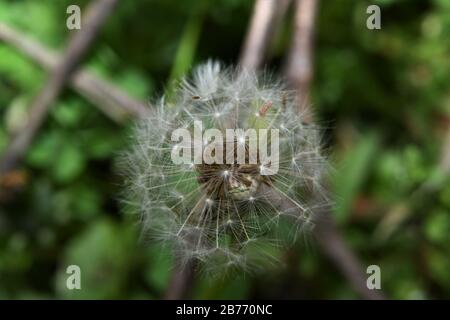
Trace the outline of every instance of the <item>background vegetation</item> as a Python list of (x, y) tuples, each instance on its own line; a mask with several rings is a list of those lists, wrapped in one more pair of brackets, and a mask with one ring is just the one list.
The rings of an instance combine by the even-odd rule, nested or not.
[[(325, 140), (336, 169), (331, 178), (337, 202), (333, 213), (346, 240), (366, 265), (378, 264), (382, 271), (382, 287), (389, 298), (450, 298), (450, 182), (445, 157), (450, 147), (445, 138), (450, 130), (450, 2), (446, 0), (329, 0), (321, 2), (318, 15), (316, 38), (315, 73), (312, 95), (313, 107), (325, 131)], [(21, 169), (17, 192), (0, 201), (0, 299), (45, 298), (161, 298), (168, 282), (172, 260), (163, 248), (138, 241), (139, 229), (132, 218), (120, 212), (117, 199), (121, 181), (112, 168), (117, 152), (126, 147), (131, 120), (122, 125), (112, 121), (74, 91), (67, 89), (55, 105), (28, 153)], [(167, 91), (175, 80), (200, 62), (212, 57), (230, 64), (237, 62), (253, 4), (250, 0), (130, 0), (120, 2), (84, 64), (98, 76), (113, 82), (134, 97), (147, 101)], [(193, 290), (193, 298), (357, 298), (356, 294), (338, 271), (322, 254), (313, 241), (294, 247), (296, 260), (286, 268), (269, 269), (265, 274), (238, 274), (225, 278), (199, 278)], [(12, 132), (24, 122), (29, 103), (47, 79), (46, 72), (11, 46), (0, 41), (0, 154)], [(76, 3), (83, 8), (87, 1), (59, 0), (0, 0), (0, 21), (15, 27), (50, 48), (62, 50), (69, 33), (66, 27), (66, 6)], [(267, 67), (276, 72), (281, 70), (292, 35), (293, 15), (290, 11), (271, 46)], [(65, 267), (75, 263), (82, 268), (82, 290), (69, 291), (65, 287)], [(382, 7), (382, 31), (366, 30), (366, 7), (376, 3)]]

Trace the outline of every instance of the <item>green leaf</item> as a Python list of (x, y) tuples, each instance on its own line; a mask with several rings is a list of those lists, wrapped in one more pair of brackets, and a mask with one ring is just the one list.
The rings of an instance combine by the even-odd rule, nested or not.
[[(108, 220), (101, 220), (93, 223), (82, 233), (69, 243), (66, 251), (64, 260), (60, 267), (56, 280), (56, 288), (61, 298), (88, 299), (112, 299), (124, 297), (124, 289), (128, 282), (127, 278), (129, 275), (129, 267), (132, 262), (136, 246), (136, 240), (133, 229), (123, 227)], [(81, 271), (81, 290), (69, 290), (65, 287), (67, 278), (66, 269), (69, 265), (76, 265), (80, 267)]]
[(153, 287), (160, 292), (164, 292), (164, 289), (167, 287), (172, 270), (173, 266), (172, 264), (173, 260), (168, 251), (160, 247), (152, 247), (149, 251), (150, 268), (148, 270), (145, 274), (145, 277), (151, 287)]
[(80, 140), (86, 155), (90, 158), (95, 159), (103, 159), (111, 157), (113, 154), (119, 150), (124, 140), (121, 135), (117, 133), (113, 133), (112, 130), (107, 130), (99, 128), (95, 129), (89, 130), (84, 131), (80, 136)]
[(81, 174), (84, 169), (86, 165), (86, 159), (82, 151), (77, 147), (69, 142), (69, 144), (63, 146), (55, 160), (55, 161), (52, 167), (52, 175), (57, 182), (63, 183), (67, 183), (73, 180)]
[(73, 127), (79, 124), (84, 114), (85, 109), (82, 103), (77, 99), (73, 99), (61, 102), (56, 105), (51, 111), (52, 116), (54, 117), (56, 121), (64, 127)]
[(70, 190), (73, 197), (74, 203), (74, 209), (78, 218), (88, 221), (97, 215), (100, 211), (101, 206), (102, 202), (102, 196), (100, 192), (93, 187), (89, 186), (85, 184), (81, 184), (79, 187), (75, 187)]
[(130, 69), (126, 69), (126, 70), (118, 75), (116, 82), (120, 87), (133, 96), (143, 99), (147, 99), (151, 91), (153, 86), (149, 80), (145, 77), (143, 73), (142, 73), (137, 70)]
[(200, 9), (200, 11), (192, 15), (186, 24), (185, 30), (181, 38), (173, 65), (170, 77), (169, 86), (175, 80), (185, 75), (185, 73), (189, 70), (193, 63), (203, 23), (204, 11)]
[(52, 132), (43, 135), (39, 137), (38, 141), (33, 144), (31, 149), (27, 156), (27, 162), (31, 165), (36, 167), (43, 168), (50, 166), (54, 160), (57, 155), (59, 146), (63, 143), (63, 139), (61, 135), (57, 132)]
[(27, 59), (19, 54), (11, 48), (0, 43), (0, 75), (8, 79), (20, 87), (27, 94), (34, 92), (41, 84), (44, 78), (42, 72)]
[(432, 241), (437, 243), (447, 241), (450, 230), (450, 218), (447, 212), (443, 211), (437, 211), (439, 212), (434, 212), (430, 215), (426, 221), (425, 228), (425, 233), (428, 238)]
[(339, 222), (344, 222), (349, 216), (353, 204), (360, 191), (360, 188), (364, 182), (368, 174), (373, 160), (378, 148), (378, 139), (376, 135), (371, 134), (362, 138), (358, 145), (345, 156), (342, 167), (338, 172), (333, 182), (334, 189), (336, 193), (336, 202), (335, 213)]
[(77, 145), (61, 132), (57, 131), (52, 132), (42, 136), (33, 146), (27, 157), (27, 161), (33, 166), (40, 168), (49, 168), (51, 175), (51, 177), (60, 183), (68, 183), (80, 175), (86, 166), (86, 158), (83, 152)]

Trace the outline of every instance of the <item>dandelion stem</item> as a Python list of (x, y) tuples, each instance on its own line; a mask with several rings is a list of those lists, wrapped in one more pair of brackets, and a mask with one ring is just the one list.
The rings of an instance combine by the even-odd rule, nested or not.
[(177, 300), (189, 298), (188, 297), (190, 290), (194, 283), (195, 275), (195, 262), (191, 261), (186, 264), (184, 264), (177, 260), (173, 271), (166, 291), (164, 297), (165, 300)]

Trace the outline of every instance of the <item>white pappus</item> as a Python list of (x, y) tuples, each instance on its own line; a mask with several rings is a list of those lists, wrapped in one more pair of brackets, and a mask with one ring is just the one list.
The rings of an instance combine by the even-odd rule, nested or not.
[[(167, 100), (162, 98), (145, 118), (139, 121), (134, 131), (130, 148), (120, 158), (120, 169), (125, 181), (123, 202), (140, 216), (143, 235), (170, 245), (179, 260), (185, 262), (195, 258), (208, 270), (214, 270), (218, 267), (241, 267), (260, 266), (273, 259), (271, 246), (283, 246), (286, 233), (292, 238), (314, 226), (315, 209), (328, 203), (326, 193), (321, 183), (328, 168), (327, 162), (322, 153), (320, 134), (317, 126), (304, 123), (304, 117), (298, 110), (295, 94), (287, 90), (282, 83), (267, 73), (257, 74), (240, 69), (226, 68), (215, 62), (209, 62), (195, 69), (192, 77), (184, 79)], [(176, 164), (170, 159), (175, 143), (171, 138), (172, 132), (180, 127), (193, 131), (194, 121), (202, 121), (204, 129), (214, 128), (222, 131), (239, 128), (244, 130), (252, 128), (277, 129), (279, 133), (279, 147), (278, 172), (273, 175), (260, 175), (261, 163), (251, 164), (197, 164), (191, 163)], [(283, 221), (290, 229), (289, 233), (279, 224)], [(241, 141), (247, 148), (247, 138)]]

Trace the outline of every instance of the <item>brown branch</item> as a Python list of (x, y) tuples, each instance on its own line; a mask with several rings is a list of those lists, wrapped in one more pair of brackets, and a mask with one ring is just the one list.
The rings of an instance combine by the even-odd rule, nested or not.
[(267, 49), (274, 34), (289, 5), (290, 0), (256, 0), (252, 17), (240, 58), (240, 65), (244, 68), (250, 70), (255, 70), (261, 67), (266, 54)]
[[(79, 69), (71, 76), (70, 81), (71, 86), (91, 103), (96, 106), (109, 117), (115, 121), (120, 122), (130, 116), (139, 116), (144, 114), (148, 109), (144, 103), (130, 97), (124, 92), (113, 84), (105, 80), (99, 78), (90, 72), (84, 69)], [(7, 43), (23, 53), (26, 56), (32, 59), (42, 67), (50, 72), (54, 72), (58, 65), (58, 61), (61, 61), (61, 56), (55, 52), (43, 46), (39, 43), (33, 40), (28, 38), (20, 32), (5, 24), (0, 23), (0, 41)]]
[(97, 35), (101, 26), (112, 11), (118, 0), (97, 0), (87, 9), (86, 18), (81, 30), (75, 33), (68, 43), (67, 49), (62, 59), (50, 76), (49, 80), (32, 103), (30, 107), (30, 112), (28, 121), (21, 131), (13, 137), (5, 152), (0, 160), (0, 176), (15, 168), (22, 159), (37, 132), (43, 123), (50, 108), (60, 94), (66, 83), (86, 52), (90, 47)]
[(296, 90), (299, 103), (300, 111), (305, 113), (306, 120), (311, 120), (312, 116), (306, 111), (309, 104), (309, 96), (312, 78), (313, 78), (314, 36), (314, 26), (317, 8), (318, 4), (318, 0), (296, 0), (295, 22), (295, 26), (293, 42), (288, 58), (285, 73), (288, 81), (291, 87)]

